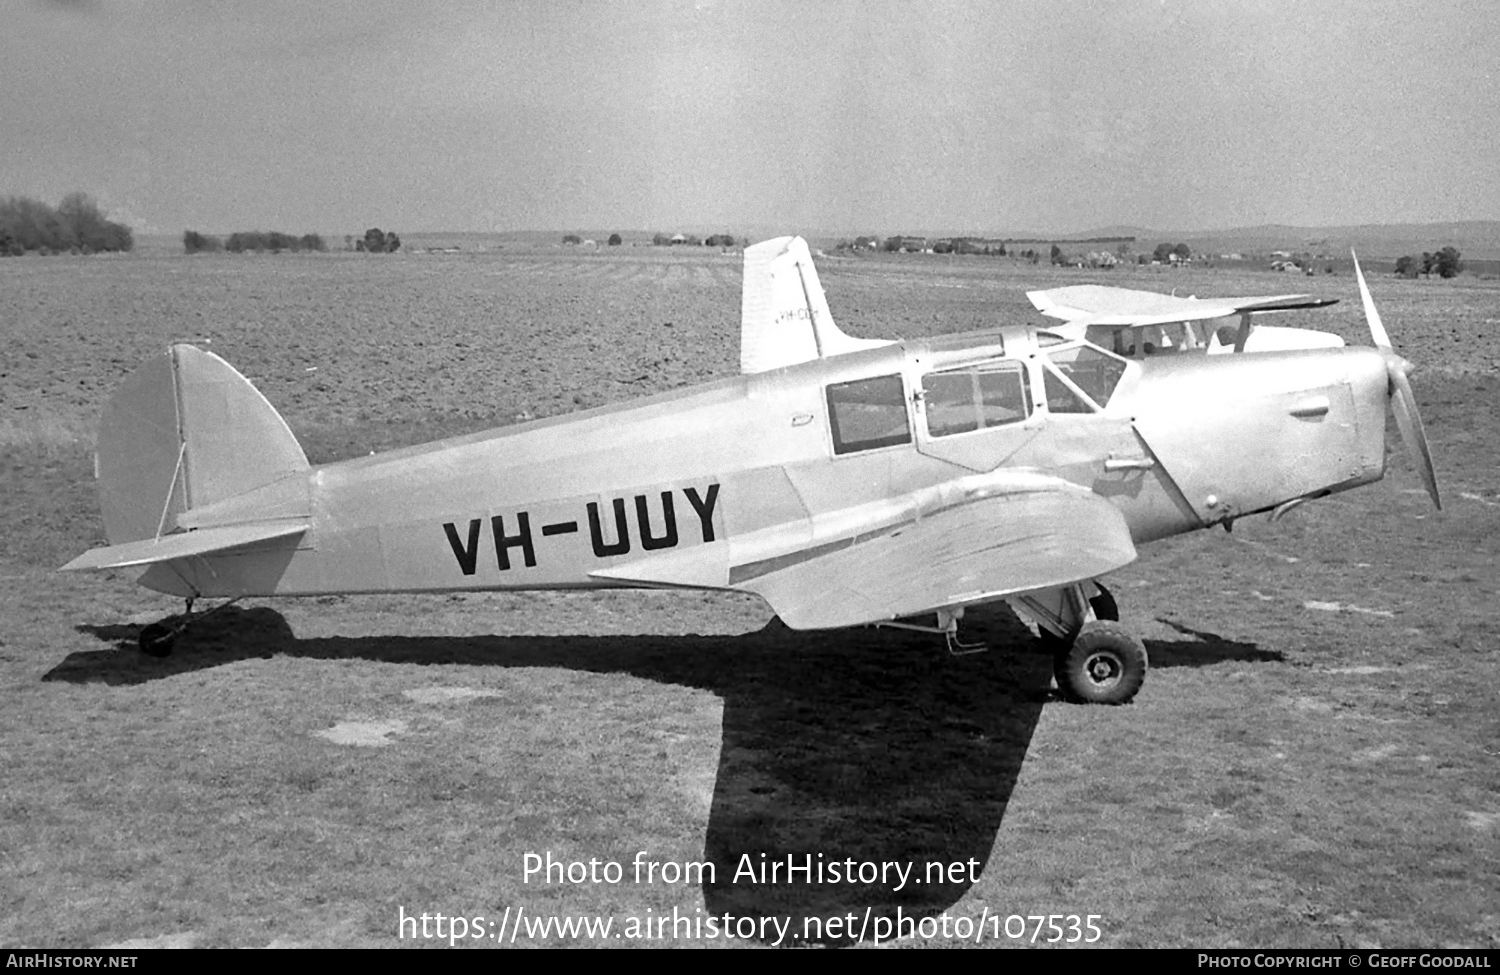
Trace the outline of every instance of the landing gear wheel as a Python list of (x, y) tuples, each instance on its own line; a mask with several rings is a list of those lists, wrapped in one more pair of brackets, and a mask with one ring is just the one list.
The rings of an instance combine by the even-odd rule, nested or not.
[(1147, 654), (1143, 644), (1117, 621), (1097, 620), (1085, 624), (1069, 649), (1054, 658), (1054, 672), (1059, 689), (1069, 699), (1083, 703), (1122, 704), (1131, 701), (1142, 685), (1148, 668)]
[(161, 623), (152, 623), (142, 628), (138, 640), (140, 650), (146, 655), (157, 658), (163, 658), (170, 655), (177, 633), (170, 627)]

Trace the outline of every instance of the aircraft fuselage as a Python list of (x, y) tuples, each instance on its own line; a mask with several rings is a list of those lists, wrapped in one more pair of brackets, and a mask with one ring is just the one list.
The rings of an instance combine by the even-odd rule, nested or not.
[[(1378, 480), (1383, 471), (1387, 378), (1378, 352), (1359, 348), (1209, 357), (1186, 355), (1120, 363), (1117, 382), (1104, 404), (1086, 403), (1048, 375), (1043, 360), (1056, 353), (1025, 328), (905, 342), (737, 377), (641, 400), (309, 469), (228, 501), (183, 513), (177, 524), (190, 529), (279, 516), (309, 519), (306, 534), (147, 570), (142, 584), (182, 595), (293, 595), (314, 593), (578, 588), (635, 585), (729, 588), (753, 568), (823, 544), (856, 544), (856, 534), (906, 519), (946, 482), (1002, 469), (1024, 469), (1061, 478), (1107, 499), (1122, 513), (1136, 543), (1196, 529), (1299, 498)], [(985, 413), (984, 390), (1008, 385), (1024, 400), (1013, 418)], [(970, 380), (980, 418), (967, 425), (962, 391)]]

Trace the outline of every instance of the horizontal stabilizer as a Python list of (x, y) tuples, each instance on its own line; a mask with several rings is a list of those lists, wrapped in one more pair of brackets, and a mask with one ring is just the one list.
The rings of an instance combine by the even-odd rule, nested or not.
[(256, 543), (299, 535), (309, 528), (307, 521), (289, 521), (228, 526), (175, 533), (153, 538), (92, 549), (62, 567), (61, 571), (110, 569), (158, 563), (191, 556), (200, 556), (243, 547)]

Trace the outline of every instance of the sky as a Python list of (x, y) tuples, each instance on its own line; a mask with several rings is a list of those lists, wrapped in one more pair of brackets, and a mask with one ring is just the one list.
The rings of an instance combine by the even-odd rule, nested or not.
[(374, 225), (403, 231), (645, 230), (791, 233), (1077, 233), (1117, 226), (1206, 230), (1274, 223), (1308, 226), (1500, 219), (1500, 5), (1483, 0), (1420, 4), (1408, 0), (1055, 2), (995, 0), (542, 0), (538, 2), (338, 0), (0, 0), (0, 193), (55, 202), (79, 189), (139, 233), (262, 229), (343, 235)]

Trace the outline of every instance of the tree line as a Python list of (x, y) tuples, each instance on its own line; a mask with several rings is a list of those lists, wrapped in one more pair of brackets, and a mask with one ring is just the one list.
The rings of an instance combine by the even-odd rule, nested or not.
[(269, 251), (276, 253), (285, 250), (294, 251), (326, 251), (326, 244), (319, 234), (307, 234), (300, 237), (284, 233), (255, 231), (232, 233), (225, 239), (187, 229), (182, 237), (185, 253), (214, 252), (225, 250), (235, 253)]
[[(280, 232), (249, 231), (232, 233), (226, 238), (203, 234), (193, 230), (186, 230), (182, 236), (185, 253), (194, 253), (227, 251), (232, 253), (257, 252), (305, 251), (322, 252), (329, 248), (321, 235), (313, 233), (298, 236)], [(370, 228), (358, 241), (350, 235), (345, 236), (345, 249), (373, 253), (393, 253), (401, 247), (400, 237), (395, 232), (384, 232), (377, 228)]]
[(134, 244), (132, 230), (124, 224), (107, 220), (95, 201), (85, 193), (76, 192), (65, 196), (56, 208), (33, 199), (13, 196), (0, 200), (0, 256), (20, 256), (31, 250), (42, 254), (69, 253), (93, 254), (97, 252), (130, 251)]
[(1411, 255), (1403, 256), (1397, 260), (1395, 271), (1398, 275), (1409, 278), (1415, 278), (1418, 273), (1428, 277), (1435, 271), (1445, 280), (1454, 277), (1464, 269), (1460, 251), (1450, 245), (1436, 252), (1424, 252), (1419, 261)]

